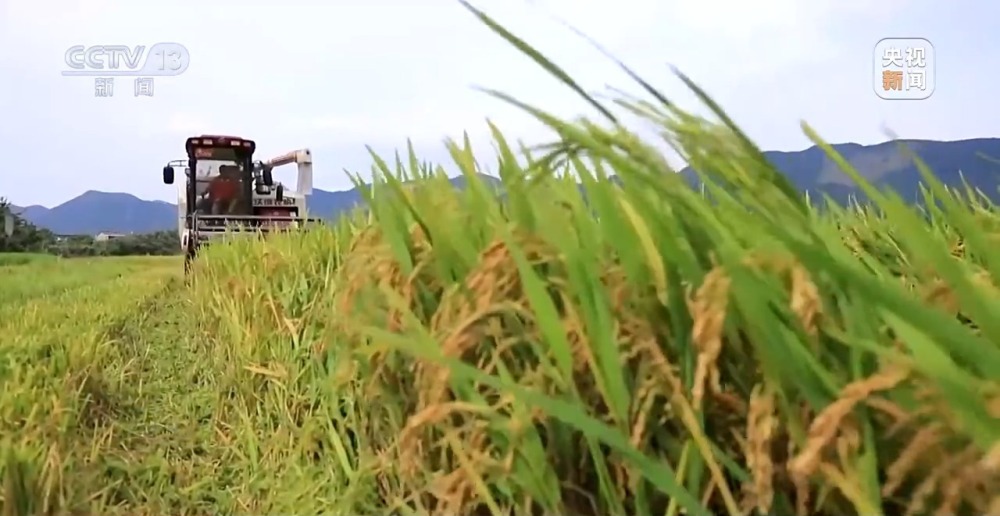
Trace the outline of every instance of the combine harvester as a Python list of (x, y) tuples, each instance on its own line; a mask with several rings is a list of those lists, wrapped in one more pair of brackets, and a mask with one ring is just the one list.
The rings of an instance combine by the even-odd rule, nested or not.
[[(174, 184), (174, 168), (184, 169), (185, 180), (178, 186), (178, 231), (181, 247), (185, 255), (185, 273), (190, 271), (191, 264), (201, 246), (230, 232), (258, 234), (300, 228), (319, 219), (306, 219), (306, 196), (312, 193), (312, 155), (307, 149), (290, 152), (267, 161), (252, 161), (256, 146), (254, 141), (234, 136), (204, 135), (188, 138), (185, 145), (187, 159), (170, 161), (163, 169), (164, 184)], [(282, 184), (274, 182), (272, 172), (273, 168), (293, 163), (299, 168), (295, 192), (288, 192)]]

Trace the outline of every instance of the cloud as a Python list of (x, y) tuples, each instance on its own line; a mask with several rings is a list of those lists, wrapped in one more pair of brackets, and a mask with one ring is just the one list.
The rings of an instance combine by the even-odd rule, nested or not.
[[(265, 155), (310, 146), (317, 155), (317, 186), (329, 189), (350, 187), (342, 169), (366, 171), (370, 162), (365, 145), (387, 153), (411, 140), (428, 159), (448, 160), (440, 142), (468, 131), (479, 148), (490, 149), (485, 119), (495, 120), (510, 138), (547, 141), (549, 132), (526, 114), (473, 88), (492, 87), (567, 118), (594, 113), (577, 95), (498, 37), (453, 0), (289, 1), (283, 3), (177, 0), (168, 4), (114, 0), (0, 0), (0, 75), (15, 78), (0, 83), (0, 149), (11, 167), (32, 172), (0, 179), (0, 193), (22, 204), (60, 202), (89, 188), (129, 192), (168, 200), (173, 194), (157, 182), (159, 162), (179, 157), (185, 136), (206, 133), (236, 134), (255, 139)], [(907, 135), (934, 137), (989, 134), (997, 123), (985, 115), (997, 104), (974, 56), (997, 40), (987, 21), (1000, 9), (961, 1), (943, 12), (928, 0), (863, 1), (859, 0), (763, 0), (754, 4), (732, 0), (480, 0), (475, 4), (562, 67), (589, 92), (604, 92), (609, 84), (637, 94), (639, 89), (617, 66), (567, 26), (579, 28), (682, 106), (704, 111), (669, 69), (673, 64), (696, 80), (765, 148), (804, 148), (797, 121), (805, 117), (836, 140), (878, 141), (884, 123)], [(156, 78), (153, 98), (133, 97), (129, 78), (117, 81), (114, 99), (95, 98), (92, 79), (60, 76), (65, 48), (78, 44), (150, 45), (162, 41), (178, 41), (190, 49), (191, 65), (182, 76)], [(926, 36), (937, 44), (943, 65), (938, 90), (929, 101), (908, 104), (879, 101), (870, 90), (870, 51), (876, 40), (895, 34)]]

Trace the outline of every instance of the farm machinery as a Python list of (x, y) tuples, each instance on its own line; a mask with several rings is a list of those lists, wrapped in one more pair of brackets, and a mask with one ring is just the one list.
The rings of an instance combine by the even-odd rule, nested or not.
[[(227, 234), (237, 233), (260, 234), (299, 228), (319, 220), (305, 218), (307, 197), (312, 193), (312, 156), (308, 149), (293, 151), (265, 161), (254, 161), (255, 141), (233, 136), (204, 135), (187, 138), (185, 146), (187, 158), (171, 161), (162, 169), (164, 184), (174, 184), (176, 168), (184, 171), (184, 180), (178, 184), (178, 233), (182, 250), (185, 254), (185, 273), (190, 270), (191, 263), (200, 247)], [(273, 181), (273, 169), (293, 163), (298, 167), (297, 183), (294, 191), (288, 191), (283, 184)]]

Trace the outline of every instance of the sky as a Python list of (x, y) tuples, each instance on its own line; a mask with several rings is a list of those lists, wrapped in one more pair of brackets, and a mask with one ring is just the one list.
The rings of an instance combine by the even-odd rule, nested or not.
[[(313, 149), (316, 188), (341, 191), (352, 186), (345, 170), (367, 175), (371, 164), (366, 145), (387, 156), (411, 140), (425, 161), (448, 162), (443, 139), (468, 133), (482, 157), (492, 153), (486, 119), (496, 122), (509, 139), (541, 144), (552, 137), (542, 125), (516, 109), (477, 90), (476, 86), (497, 89), (566, 117), (595, 115), (578, 97), (487, 28), (455, 0), (170, 0), (0, 0), (0, 151), (5, 161), (0, 172), (0, 195), (19, 205), (58, 205), (88, 190), (131, 193), (143, 199), (176, 200), (176, 187), (162, 184), (160, 170), (167, 161), (184, 157), (184, 138), (200, 134), (233, 134), (255, 139), (261, 158), (301, 148)], [(800, 150), (810, 146), (799, 125), (805, 119), (828, 141), (869, 144), (885, 141), (888, 129), (904, 138), (951, 140), (997, 136), (1000, 131), (1000, 68), (994, 66), (1000, 46), (994, 23), (1000, 16), (1000, 4), (977, 0), (757, 0), (472, 0), (474, 4), (560, 65), (589, 91), (607, 93), (609, 87), (638, 91), (615, 65), (569, 27), (588, 35), (687, 110), (703, 110), (670, 70), (675, 66), (707, 90), (760, 146), (767, 150)], [(152, 96), (136, 96), (131, 77), (116, 77), (113, 97), (96, 97), (93, 77), (64, 77), (66, 49), (75, 45), (153, 45), (159, 42), (177, 42), (189, 49), (190, 65), (181, 76), (155, 78)], [(881, 100), (872, 89), (872, 62), (875, 43), (886, 37), (921, 37), (934, 43), (937, 87), (930, 99), (915, 101)]]

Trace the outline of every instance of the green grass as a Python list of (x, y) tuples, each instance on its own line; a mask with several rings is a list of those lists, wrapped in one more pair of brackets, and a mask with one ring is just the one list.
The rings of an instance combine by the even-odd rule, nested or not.
[(3, 268), (33, 263), (39, 261), (54, 260), (57, 258), (51, 255), (32, 253), (0, 253), (0, 272), (3, 272)]
[[(61, 261), (18, 267), (15, 282), (0, 281), (0, 353), (5, 390), (0, 395), (5, 514), (173, 514), (634, 514), (638, 515), (779, 514), (993, 514), (1000, 510), (1000, 303), (994, 278), (1000, 273), (997, 209), (973, 193), (947, 191), (927, 172), (927, 198), (935, 208), (922, 212), (870, 187), (837, 155), (830, 155), (870, 193), (872, 207), (818, 210), (792, 191), (732, 124), (709, 122), (679, 110), (650, 88), (650, 102), (622, 101), (615, 109), (641, 114), (710, 181), (703, 194), (668, 172), (656, 147), (615, 123), (565, 122), (522, 104), (561, 136), (554, 155), (523, 155), (493, 127), (506, 202), (500, 203), (474, 176), (480, 170), (467, 142), (450, 142), (453, 160), (471, 184), (460, 192), (411, 153), (387, 162), (374, 156), (380, 177), (369, 215), (357, 213), (324, 230), (210, 247), (198, 261), (191, 286), (180, 284), (176, 259)], [(558, 77), (562, 73), (536, 53), (532, 56)], [(530, 56), (534, 51), (494, 26)]]

